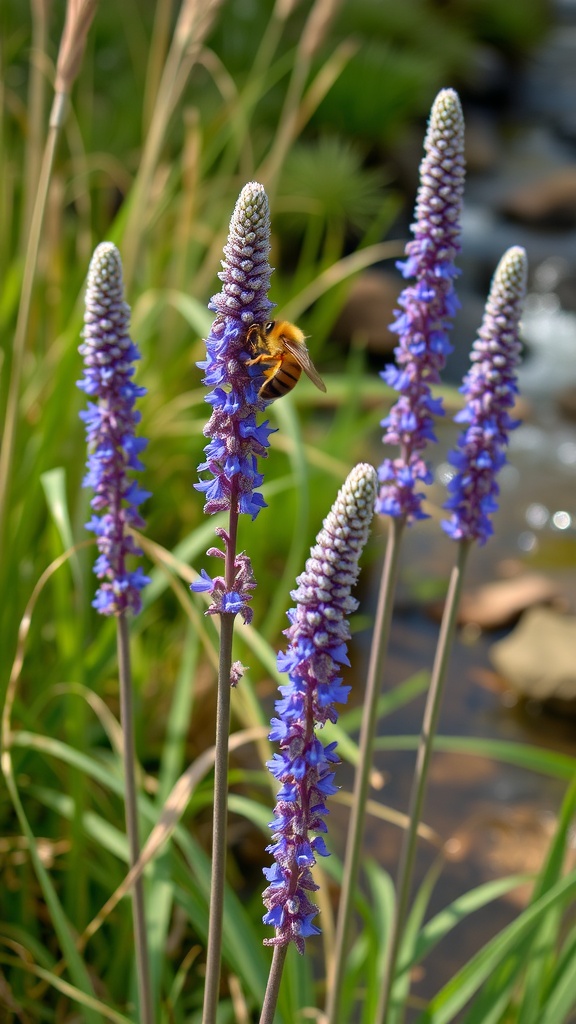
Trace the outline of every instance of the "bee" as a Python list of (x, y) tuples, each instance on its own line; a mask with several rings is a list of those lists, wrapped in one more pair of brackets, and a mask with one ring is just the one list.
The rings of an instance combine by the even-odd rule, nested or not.
[(246, 365), (262, 364), (266, 367), (263, 371), (265, 380), (259, 391), (259, 398), (269, 403), (290, 392), (299, 380), (303, 370), (318, 389), (325, 392), (326, 387), (311, 361), (305, 342), (305, 335), (298, 327), (287, 321), (280, 320), (252, 324), (247, 331), (247, 340), (258, 354), (248, 361)]

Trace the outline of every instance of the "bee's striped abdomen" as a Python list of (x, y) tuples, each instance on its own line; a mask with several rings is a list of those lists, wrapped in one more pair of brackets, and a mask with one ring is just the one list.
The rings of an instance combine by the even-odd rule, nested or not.
[(294, 387), (298, 381), (301, 375), (301, 369), (297, 362), (292, 359), (284, 358), (277, 368), (261, 387), (260, 392), (260, 398), (266, 401), (272, 401), (289, 393)]

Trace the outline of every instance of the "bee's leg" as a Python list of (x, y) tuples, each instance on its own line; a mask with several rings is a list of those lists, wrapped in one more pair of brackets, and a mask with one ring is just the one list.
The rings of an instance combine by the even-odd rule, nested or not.
[(248, 366), (254, 365), (262, 363), (266, 363), (270, 365), (275, 365), (282, 361), (277, 358), (277, 356), (273, 356), (267, 353), (263, 353), (252, 359), (246, 361), (245, 365)]

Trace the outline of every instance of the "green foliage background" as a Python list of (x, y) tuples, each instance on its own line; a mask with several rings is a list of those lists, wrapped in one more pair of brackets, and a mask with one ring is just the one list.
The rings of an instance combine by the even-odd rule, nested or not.
[[(205, 305), (214, 290), (229, 218), (240, 187), (252, 178), (265, 181), (273, 219), (273, 300), (312, 337), (311, 350), (329, 386), (325, 401), (304, 381), (293, 395), (269, 409), (277, 433), (265, 468), (267, 509), (253, 525), (242, 523), (240, 542), (252, 556), (259, 587), (254, 601), (257, 630), (241, 633), (237, 654), (251, 668), (235, 700), (235, 730), (260, 728), (256, 747), (240, 747), (232, 776), (232, 803), (240, 839), (255, 831), (264, 847), (273, 793), (261, 766), (266, 756), (264, 699), (270, 707), (276, 676), (274, 656), (293, 582), (322, 519), (349, 468), (377, 441), (386, 390), (366, 369), (361, 348), (333, 351), (329, 336), (354, 272), (400, 253), (401, 245), (382, 243), (402, 200), (388, 168), (388, 153), (411, 124), (424, 118), (439, 87), (468, 83), (479, 47), (496, 45), (513, 58), (537, 42), (546, 20), (540, 0), (515, 5), (494, 0), (412, 0), (391, 4), (369, 0), (287, 5), (236, 0), (215, 5), (213, 24), (163, 112), (159, 99), (178, 10), (177, 4), (127, 1), (99, 6), (53, 167), (36, 272), (22, 378), (19, 382), (15, 446), (1, 545), (0, 695), (15, 701), (3, 733), (12, 757), (0, 798), (2, 840), (0, 958), (6, 980), (2, 997), (19, 1021), (126, 1020), (134, 997), (129, 901), (122, 901), (80, 954), (74, 941), (127, 873), (119, 752), (114, 622), (100, 622), (92, 611), (94, 547), (85, 544), (88, 496), (80, 489), (85, 455), (78, 389), (83, 282), (95, 244), (112, 239), (123, 253), (133, 332), (143, 354), (137, 381), (147, 386), (141, 433), (150, 439), (142, 485), (150, 490), (146, 552), (154, 578), (133, 633), (139, 753), (143, 769), (142, 815), (148, 831), (158, 822), (170, 791), (182, 772), (211, 744), (216, 633), (200, 596), (189, 596), (190, 567), (201, 570), (216, 521), (204, 522), (201, 497), (193, 490), (208, 412), (197, 364), (211, 319)], [(52, 95), (51, 89), (65, 3), (34, 3), (29, 12), (16, 0), (4, 0), (0, 10), (1, 117), (0, 134), (0, 329), (2, 340), (0, 411), (4, 423), (11, 380), (12, 349), (28, 234)], [(197, 1021), (209, 878), (206, 848), (211, 782), (198, 780), (171, 842), (148, 869), (155, 997), (164, 1022)], [(232, 865), (225, 945), (227, 969), (236, 982), (250, 1020), (265, 985), (268, 958), (261, 946), (259, 876), (247, 878), (240, 861)], [(312, 965), (293, 959), (280, 1010), (282, 1021), (295, 1022), (298, 1007), (315, 1005)], [(327, 25), (316, 45), (306, 50), (311, 18), (324, 11)], [(154, 124), (161, 135), (144, 186), (142, 170)], [(354, 963), (358, 976), (375, 952), (358, 950)], [(224, 994), (221, 1022), (235, 1019), (230, 996)], [(74, 546), (59, 568), (42, 581), (45, 568)]]

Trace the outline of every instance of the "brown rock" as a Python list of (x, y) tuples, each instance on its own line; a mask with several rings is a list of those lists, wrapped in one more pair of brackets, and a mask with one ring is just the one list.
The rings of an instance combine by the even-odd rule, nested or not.
[(524, 573), (516, 577), (487, 584), (463, 596), (459, 611), (459, 623), (468, 625), (472, 623), (483, 629), (494, 629), (507, 625), (516, 620), (523, 611), (535, 605), (548, 604), (560, 598), (558, 587), (545, 576), (534, 573)]
[[(447, 845), (447, 855), (454, 861), (469, 859), (478, 866), (483, 876), (489, 878), (518, 873), (536, 873), (542, 868), (557, 827), (557, 822), (554, 816), (529, 804), (519, 804), (500, 808), (486, 802), (479, 802), (474, 813), (464, 821)], [(527, 884), (510, 891), (505, 898), (519, 907), (525, 906), (531, 894), (532, 884)], [(567, 867), (572, 868), (576, 861), (574, 850), (568, 850)]]
[(559, 411), (565, 418), (571, 421), (576, 421), (576, 386), (572, 386), (564, 389), (556, 396), (556, 400)]
[(514, 191), (500, 205), (501, 212), (509, 218), (535, 226), (558, 228), (570, 228), (576, 225), (576, 166), (558, 169)]
[(576, 616), (562, 614), (552, 609), (534, 608), (524, 614), (515, 629), (504, 639), (493, 644), (489, 652), (491, 661), (497, 670), (521, 696), (541, 701), (551, 700), (576, 703)]

